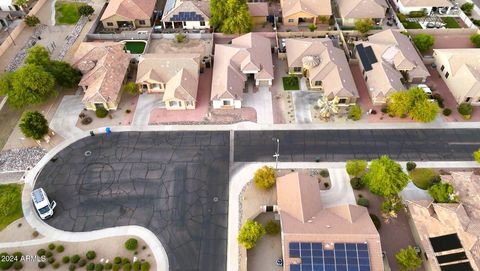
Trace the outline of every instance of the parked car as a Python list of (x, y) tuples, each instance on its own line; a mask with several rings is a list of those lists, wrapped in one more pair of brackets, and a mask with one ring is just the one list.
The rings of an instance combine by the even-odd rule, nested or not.
[(420, 85), (416, 86), (420, 88), (427, 94), (429, 101), (435, 101), (435, 99), (434, 98), (431, 90), (427, 85), (423, 84), (418, 84)]
[(54, 212), (54, 208), (56, 207), (56, 202), (54, 201), (50, 201), (48, 198), (46, 193), (43, 188), (39, 188), (34, 190), (31, 194), (32, 200), (37, 211), (41, 219), (44, 220), (53, 216)]

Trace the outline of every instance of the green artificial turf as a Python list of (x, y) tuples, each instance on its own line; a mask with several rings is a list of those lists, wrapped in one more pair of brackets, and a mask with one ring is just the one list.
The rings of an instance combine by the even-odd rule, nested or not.
[(56, 2), (55, 6), (56, 14), (56, 20), (57, 24), (68, 24), (72, 25), (77, 23), (81, 16), (78, 12), (78, 7), (79, 7), (85, 4), (81, 3), (69, 2), (62, 1), (58, 1), (60, 2)]
[(0, 185), (0, 230), (2, 230), (10, 224), (23, 216), (22, 204), (21, 199), (22, 189), (22, 185), (16, 184), (6, 184), (4, 185)]

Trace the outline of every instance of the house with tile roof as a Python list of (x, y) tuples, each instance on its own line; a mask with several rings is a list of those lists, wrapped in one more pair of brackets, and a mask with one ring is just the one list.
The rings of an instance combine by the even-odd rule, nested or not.
[(236, 108), (241, 108), (244, 90), (249, 82), (253, 83), (257, 87), (271, 87), (274, 78), (274, 74), (271, 49), (272, 47), (270, 40), (259, 34), (253, 33), (249, 33), (232, 40), (231, 44), (217, 44), (215, 48), (211, 96), (211, 101), (214, 109), (223, 108), (231, 109)]
[(454, 5), (448, 0), (396, 0), (392, 1), (396, 6), (399, 11), (404, 14), (408, 14), (413, 11), (420, 11), (424, 10), (428, 14), (433, 11), (437, 11), (443, 8), (447, 12)]
[(152, 27), (152, 19), (156, 4), (156, 0), (110, 0), (107, 7), (101, 17), (101, 21), (105, 29), (123, 29), (128, 30), (145, 27)]
[(377, 105), (385, 104), (389, 96), (398, 91), (402, 91), (406, 89), (403, 83), (424, 83), (430, 74), (408, 37), (399, 32), (389, 29), (370, 36), (366, 42), (356, 42), (354, 50), (364, 77), (372, 102)]
[(162, 20), (163, 25), (165, 29), (169, 28), (176, 29), (210, 29), (209, 20), (211, 16), (210, 7), (210, 1), (206, 0), (167, 0), (163, 13)]
[(267, 17), (269, 16), (268, 3), (266, 2), (250, 2), (248, 3), (247, 3), (250, 14), (252, 18), (253, 24), (261, 25), (267, 22)]
[(462, 172), (451, 172), (451, 175), (441, 176), (443, 182), (451, 184), (454, 188), (460, 199), (461, 203), (436, 203), (431, 200), (419, 200), (407, 201), (408, 213), (412, 222), (411, 224), (414, 237), (422, 249), (428, 259), (425, 263), (428, 270), (437, 271), (449, 270), (470, 271), (480, 271), (480, 177), (472, 172), (464, 171)]
[(110, 110), (116, 110), (120, 101), (122, 86), (126, 79), (126, 74), (128, 73), (131, 55), (125, 52), (123, 43), (109, 42), (82, 42), (74, 55), (73, 63), (73, 67), (81, 71), (82, 77), (79, 86), (83, 88), (84, 94), (83, 102), (87, 110), (95, 110), (100, 107)]
[(385, 17), (388, 6), (386, 0), (336, 0), (342, 25), (349, 26), (354, 26), (356, 21), (366, 19), (372, 19), (376, 24), (380, 25)]
[(139, 86), (141, 92), (152, 93), (163, 93), (162, 99), (166, 106), (167, 110), (176, 110), (195, 109), (196, 105), (200, 70), (200, 54), (145, 54), (139, 58), (136, 82)]
[(319, 183), (314, 177), (295, 172), (278, 178), (276, 183), (277, 193), (277, 207), (279, 212), (281, 228), (282, 251), (284, 263), (283, 270), (288, 271), (315, 270), (341, 270), (361, 270), (380, 271), (384, 270), (380, 237), (369, 215), (368, 210), (364, 207), (353, 205), (341, 205), (325, 208), (322, 205)]
[(318, 20), (318, 17), (323, 16), (328, 18), (332, 15), (332, 11), (331, 4), (330, 0), (280, 0), (282, 12), (283, 24), (286, 26), (293, 26), (302, 25), (317, 24)]
[(334, 46), (332, 40), (327, 38), (317, 39), (305, 38), (307, 39), (296, 38), (294, 39), (286, 39), (285, 43), (288, 69), (288, 73), (304, 77), (300, 80), (306, 80), (306, 84), (309, 89), (323, 92), (328, 97), (331, 99), (338, 96), (340, 105), (347, 105), (354, 104), (359, 96), (348, 62), (345, 55), (344, 51)]
[(475, 106), (480, 106), (480, 49), (474, 48), (462, 48), (460, 49), (434, 49), (433, 56), (435, 60), (436, 67), (439, 73), (457, 102), (459, 104), (465, 102)]

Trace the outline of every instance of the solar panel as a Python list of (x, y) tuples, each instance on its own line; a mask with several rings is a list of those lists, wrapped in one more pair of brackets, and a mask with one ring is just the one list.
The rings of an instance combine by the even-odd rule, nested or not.
[(463, 263), (458, 263), (449, 265), (445, 265), (441, 266), (440, 267), (442, 271), (473, 271), (473, 270), (469, 262), (461, 262)]
[(434, 252), (439, 252), (446, 251), (454, 249), (463, 248), (463, 247), (456, 233), (453, 234), (445, 235), (432, 238), (429, 238)]
[(436, 256), (438, 263), (440, 264), (452, 262), (458, 261), (467, 260), (467, 256), (466, 256), (465, 252), (461, 252), (457, 253), (449, 254), (446, 255)]
[(368, 245), (364, 243), (337, 243), (333, 244), (333, 249), (324, 249), (323, 244), (321, 243), (297, 242), (289, 242), (289, 258), (300, 258), (302, 263), (296, 264), (290, 264), (290, 271), (371, 271), (370, 262), (368, 249)]
[(179, 13), (172, 16), (170, 20), (171, 21), (204, 21), (204, 20), (203, 16), (200, 15), (195, 12), (179, 12)]

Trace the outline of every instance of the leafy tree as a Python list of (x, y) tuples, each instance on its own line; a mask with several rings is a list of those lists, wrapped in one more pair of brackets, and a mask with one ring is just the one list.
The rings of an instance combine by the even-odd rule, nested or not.
[(358, 177), (362, 175), (365, 171), (367, 167), (367, 161), (363, 160), (348, 160), (346, 163), (346, 169), (347, 173), (351, 176)]
[(373, 28), (374, 24), (373, 20), (371, 19), (364, 19), (360, 20), (357, 20), (355, 23), (355, 29), (363, 35), (364, 35)]
[(263, 168), (258, 169), (255, 173), (253, 181), (258, 188), (264, 189), (268, 189), (272, 187), (275, 183), (276, 180), (275, 171), (273, 168), (266, 166), (261, 167)]
[(82, 76), (80, 72), (72, 67), (69, 63), (62, 61), (56, 61), (56, 60), (51, 62), (51, 66), (47, 71), (51, 73), (55, 78), (56, 83), (60, 86), (70, 88), (76, 87), (80, 81)]
[(329, 21), (329, 17), (327, 16), (318, 16), (318, 18), (317, 18), (320, 23), (323, 24), (327, 24)]
[(404, 205), (400, 196), (395, 195), (393, 196), (388, 196), (386, 200), (381, 204), (382, 215), (385, 219), (387, 222), (392, 218), (396, 218), (399, 211), (404, 208)]
[(356, 121), (361, 119), (362, 114), (362, 110), (360, 106), (359, 105), (355, 105), (351, 107), (348, 113), (348, 118), (353, 120)]
[(18, 5), (23, 7), (27, 5), (28, 1), (29, 0), (17, 0), (14, 2)]
[(255, 221), (251, 220), (247, 220), (247, 221), (243, 226), (241, 229), (237, 238), (238, 242), (247, 249), (249, 249), (253, 248), (256, 244), (256, 243), (266, 232), (262, 225), (259, 223)]
[(248, 6), (245, 0), (227, 0), (225, 5), (227, 10), (227, 17), (222, 23), (221, 29), (223, 33), (230, 34), (239, 34), (246, 33), (250, 31), (253, 23), (251, 15), (249, 11)]
[(397, 163), (391, 160), (388, 156), (384, 155), (377, 159), (372, 161), (370, 167), (369, 171), (363, 176), (363, 179), (368, 186), (369, 190), (373, 193), (383, 196), (392, 196), (397, 194), (405, 188), (409, 181), (408, 175), (403, 172), (401, 166)]
[(405, 91), (397, 92), (393, 94), (389, 97), (388, 106), (388, 111), (394, 115), (400, 117), (402, 117), (408, 114), (416, 121), (429, 122), (435, 119), (436, 116), (440, 110), (438, 103), (434, 102), (428, 100), (428, 97), (422, 89), (417, 87), (413, 87)]
[(441, 203), (450, 203), (457, 202), (459, 201), (459, 197), (455, 193), (453, 186), (448, 183), (438, 183), (433, 185), (428, 189), (429, 196), (430, 195), (436, 202)]
[(473, 7), (474, 9), (474, 4), (472, 3), (467, 2), (465, 3), (461, 6), (462, 11), (464, 11), (466, 15), (470, 16), (472, 13)]
[(277, 222), (273, 220), (269, 220), (265, 225), (265, 230), (267, 234), (271, 235), (275, 235), (279, 233), (280, 231), (280, 226)]
[(19, 126), (22, 132), (26, 137), (31, 138), (38, 140), (42, 139), (48, 132), (48, 122), (44, 116), (40, 112), (36, 111), (26, 111), (23, 115), (21, 120)]
[(429, 122), (433, 121), (436, 117), (440, 110), (440, 109), (437, 103), (425, 99), (417, 102), (410, 112), (410, 115), (413, 120), (423, 122)]
[(413, 41), (414, 43), (421, 52), (425, 52), (431, 49), (435, 41), (434, 37), (432, 35), (426, 34), (419, 34), (413, 37)]
[(401, 249), (395, 256), (397, 263), (402, 271), (406, 271), (413, 270), (419, 268), (422, 264), (422, 260), (417, 254), (414, 248), (410, 246), (409, 245), (407, 249)]
[(473, 108), (471, 104), (467, 103), (461, 103), (458, 107), (457, 109), (460, 114), (466, 119), (470, 119), (471, 115), (473, 111)]
[(51, 64), (51, 62), (49, 53), (43, 46), (39, 45), (35, 45), (28, 50), (28, 53), (25, 59), (25, 63), (28, 64), (36, 65), (42, 67), (46, 70)]
[(315, 32), (313, 31), (317, 30), (317, 26), (316, 25), (312, 23), (311, 25), (310, 23), (308, 27), (311, 32)]
[(88, 17), (92, 15), (95, 11), (93, 7), (89, 5), (80, 5), (82, 6), (78, 7), (78, 12), (81, 16), (85, 16)]
[(35, 104), (41, 103), (47, 100), (49, 97), (57, 95), (57, 93), (54, 87), (55, 81), (52, 75), (44, 71), (41, 67), (34, 65), (25, 65), (13, 73), (6, 73), (0, 80), (0, 94), (4, 95), (8, 95), (8, 103), (15, 108), (19, 109), (25, 106)]
[(473, 153), (474, 160), (478, 163), (480, 163), (480, 149), (479, 149)]
[(39, 18), (34, 15), (27, 15), (26, 17), (25, 15), (24, 22), (28, 25), (26, 26), (33, 27), (34, 27), (40, 23), (40, 22)]
[(211, 17), (209, 21), (209, 25), (215, 30), (219, 30), (223, 22), (227, 17), (227, 13), (224, 0), (210, 0), (210, 5)]
[(474, 34), (470, 36), (470, 41), (478, 48), (480, 48), (480, 34)]

